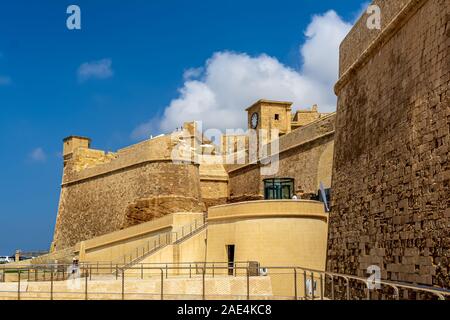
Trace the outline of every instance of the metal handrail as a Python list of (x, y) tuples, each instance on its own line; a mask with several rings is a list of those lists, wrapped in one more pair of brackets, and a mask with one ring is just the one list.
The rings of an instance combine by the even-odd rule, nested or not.
[[(298, 293), (301, 292), (297, 287), (297, 282), (299, 274), (303, 273), (305, 299), (325, 299), (325, 281), (327, 277), (332, 280), (331, 287), (331, 298), (334, 299), (334, 280), (340, 278), (345, 281), (346, 295), (346, 299), (351, 299), (350, 292), (350, 280), (358, 281), (367, 285), (367, 279), (361, 277), (317, 270), (301, 267), (275, 267), (266, 267), (270, 270), (267, 276), (290, 275), (294, 275), (294, 297), (290, 296), (284, 297), (298, 299)], [(190, 276), (193, 264), (181, 266), (174, 263), (171, 264), (167, 263), (165, 267), (159, 266), (148, 266), (143, 264), (140, 266), (132, 266), (126, 269), (121, 267), (119, 270), (121, 275), (122, 289), (121, 296), (125, 298), (125, 290), (126, 274), (127, 270), (157, 270), (156, 274), (160, 273), (161, 281), (161, 299), (164, 299), (164, 274), (167, 279), (170, 270), (189, 270)], [(379, 284), (388, 286), (394, 289), (396, 299), (400, 299), (399, 290), (402, 289), (434, 294), (440, 299), (444, 300), (450, 296), (450, 291), (448, 290), (389, 281), (384, 280), (380, 280)], [(227, 262), (202, 262), (194, 262), (200, 266), (200, 272), (196, 275), (202, 275), (198, 280), (203, 281), (203, 292), (202, 296), (205, 300), (205, 279), (206, 275), (214, 277), (215, 273), (214, 270), (229, 270), (230, 266)], [(235, 277), (238, 270), (242, 270), (238, 277), (246, 277), (247, 300), (251, 298), (250, 290), (251, 282), (249, 278), (260, 275), (259, 270), (256, 274), (251, 272), (255, 268), (250, 265), (249, 261), (246, 266), (233, 265), (234, 272), (233, 273)], [(80, 277), (84, 279), (85, 285), (84, 287), (86, 300), (88, 297), (88, 284), (91, 279), (93, 266), (99, 270), (108, 270), (110, 266), (86, 264), (80, 266)], [(44, 281), (50, 282), (50, 299), (54, 299), (54, 294), (53, 283), (59, 280), (58, 270), (64, 270), (64, 265), (44, 265), (50, 272), (49, 279)], [(35, 270), (37, 266), (22, 266), (22, 268), (16, 269), (17, 275), (17, 299), (21, 299), (22, 290), (21, 287), (21, 281), (29, 280), (30, 274), (28, 272), (28, 278), (20, 277), (27, 271)], [(306, 282), (309, 278), (311, 282), (310, 294), (307, 290)], [(320, 281), (320, 291), (314, 288), (316, 280)], [(180, 274), (172, 272), (171, 276), (188, 276), (188, 273)], [(277, 273), (276, 270), (290, 270), (289, 273)], [(220, 276), (227, 276), (227, 273), (221, 273)], [(131, 274), (127, 276), (137, 276), (137, 274)], [(368, 300), (371, 295), (367, 295)], [(11, 291), (1, 291), (4, 292), (13, 292)], [(220, 267), (219, 264), (225, 264)], [(3, 271), (8, 270), (5, 267)], [(92, 292), (96, 294), (99, 292)]]
[[(133, 249), (131, 255), (125, 255), (111, 262), (114, 264), (120, 265), (120, 268), (127, 268), (137, 263), (143, 259), (165, 247), (169, 245), (178, 243), (189, 237), (200, 230), (204, 229), (207, 224), (205, 217), (201, 219), (195, 219), (194, 222), (181, 227), (182, 228), (176, 229), (179, 231), (171, 231), (159, 234), (158, 239), (158, 244), (154, 243), (154, 246), (150, 249), (149, 242), (147, 246), (147, 251), (145, 251), (145, 246), (139, 246)], [(133, 253), (136, 249), (137, 255), (133, 259)], [(143, 249), (141, 255), (139, 255), (140, 249)], [(165, 242), (161, 243), (161, 239), (165, 239)], [(131, 257), (129, 261), (127, 261), (127, 257)], [(189, 232), (185, 233), (184, 230), (189, 230)], [(175, 239), (174, 241), (173, 235), (175, 235)], [(182, 235), (179, 237), (179, 233)]]
[[(425, 292), (430, 293), (436, 296), (441, 300), (446, 300), (446, 297), (450, 297), (450, 290), (439, 288), (439, 289), (431, 287), (422, 286), (405, 283), (402, 283), (385, 280), (380, 280), (376, 283), (386, 286), (391, 287), (394, 291), (396, 300), (400, 300), (399, 288), (412, 290), (421, 292)], [(360, 277), (352, 275), (342, 274), (332, 272), (328, 272), (312, 269), (301, 267), (296, 267), (294, 268), (308, 272), (317, 273), (322, 276), (331, 278), (333, 281), (335, 277), (336, 278), (341, 278), (345, 280), (346, 284), (346, 291), (347, 299), (350, 299), (349, 291), (350, 285), (349, 279), (364, 283), (367, 287), (368, 291), (367, 299), (370, 299), (369, 283), (367, 278)]]
[[(206, 262), (202, 261), (191, 261), (189, 262), (160, 262), (142, 263), (138, 263), (135, 265), (152, 266), (167, 265), (173, 268), (180, 268), (181, 266), (196, 265), (203, 265), (220, 268), (223, 264), (223, 268), (228, 267), (231, 263), (224, 261), (210, 261)], [(16, 270), (24, 270), (45, 269), (49, 269), (53, 267), (54, 269), (66, 267), (71, 267), (75, 265), (68, 263), (63, 264), (55, 263), (51, 263), (49, 264), (37, 264), (20, 266), (18, 267), (14, 266), (8, 267), (4, 266), (0, 266), (0, 271), (7, 270), (5, 271)], [(96, 269), (98, 265), (100, 269), (110, 269), (112, 264), (113, 268), (117, 265), (109, 262), (103, 261), (95, 262), (81, 262), (78, 264), (78, 268), (89, 267)], [(251, 261), (235, 261), (233, 264), (235, 265), (244, 264), (248, 265)]]
[[(172, 232), (171, 231), (158, 234), (153, 237), (157, 237), (159, 241), (153, 240), (152, 246), (151, 244), (150, 246), (150, 241), (147, 241), (147, 245), (140, 245), (136, 247), (129, 251), (131, 254), (129, 253), (119, 257), (111, 261), (114, 264), (126, 265), (138, 257), (139, 257), (139, 253), (142, 249), (143, 250), (143, 254), (141, 255), (144, 255), (167, 244), (167, 238), (171, 237), (172, 236)], [(133, 260), (133, 256), (134, 252), (138, 252), (138, 255)], [(127, 258), (130, 257), (131, 255), (131, 259), (127, 262)], [(165, 239), (165, 242), (161, 242), (161, 239)]]

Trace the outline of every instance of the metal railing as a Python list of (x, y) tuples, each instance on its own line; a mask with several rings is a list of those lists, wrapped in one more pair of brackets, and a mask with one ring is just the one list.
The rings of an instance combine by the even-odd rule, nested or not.
[(193, 222), (187, 225), (183, 226), (172, 233), (176, 236), (173, 242), (174, 244), (179, 243), (188, 238), (207, 227), (206, 215), (201, 219), (197, 219)]
[(155, 236), (153, 240), (148, 240), (146, 244), (137, 246), (124, 255), (112, 261), (113, 266), (117, 264), (120, 268), (129, 267), (141, 261), (152, 254), (169, 245), (177, 244), (207, 227), (206, 216), (202, 217), (204, 218), (193, 220), (195, 221), (176, 230), (162, 233)]
[(159, 250), (172, 243), (172, 231), (168, 232), (162, 233), (154, 237), (154, 239), (146, 241), (146, 244), (138, 246), (132, 249), (126, 254), (112, 261), (112, 264), (117, 264), (121, 267), (131, 265), (136, 262)]
[[(300, 274), (305, 279), (310, 279), (310, 283), (318, 278), (320, 282), (319, 296), (321, 299), (328, 298), (332, 300), (340, 299), (351, 300), (355, 298), (362, 299), (371, 300), (373, 295), (380, 292), (384, 293), (384, 297), (390, 294), (393, 300), (401, 300), (400, 291), (408, 291), (424, 295), (428, 295), (428, 298), (434, 297), (440, 300), (446, 300), (450, 298), (450, 290), (438, 288), (422, 286), (412, 284), (396, 282), (384, 280), (379, 280), (372, 284), (367, 278), (350, 275), (321, 271), (312, 269), (293, 267), (296, 275)], [(306, 298), (315, 299), (315, 286), (312, 285), (312, 294), (305, 295)], [(328, 282), (327, 294), (325, 297), (325, 286)], [(341, 289), (336, 290), (337, 285)], [(364, 296), (360, 295), (364, 290)], [(352, 292), (357, 294), (352, 296)], [(387, 292), (390, 288), (391, 292)], [(373, 287), (375, 284), (377, 287)]]
[[(177, 264), (171, 263), (137, 264), (126, 268), (104, 263), (79, 264), (76, 273), (71, 272), (71, 265), (46, 265), (22, 267), (18, 269), (0, 268), (0, 279), (7, 282), (0, 283), (0, 298), (23, 300), (24, 299), (96, 299), (212, 299), (317, 300), (390, 299), (394, 300), (407, 299), (429, 299), (450, 300), (450, 290), (380, 280), (378, 289), (370, 288), (366, 278), (298, 267), (262, 267), (256, 262), (237, 262), (233, 264), (226, 262), (187, 262)], [(118, 271), (112, 276), (112, 271)], [(77, 283), (78, 287), (72, 284)]]

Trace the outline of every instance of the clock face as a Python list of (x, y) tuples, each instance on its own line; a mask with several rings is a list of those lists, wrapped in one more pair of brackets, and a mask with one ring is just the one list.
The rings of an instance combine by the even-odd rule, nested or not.
[(257, 114), (256, 112), (252, 114), (251, 119), (251, 125), (252, 129), (256, 129), (258, 125), (258, 112)]

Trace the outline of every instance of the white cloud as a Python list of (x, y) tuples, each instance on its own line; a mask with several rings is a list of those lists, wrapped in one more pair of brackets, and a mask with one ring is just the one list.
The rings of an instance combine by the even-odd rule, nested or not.
[(113, 76), (112, 63), (112, 59), (103, 59), (101, 60), (83, 63), (78, 69), (77, 74), (78, 74), (78, 78), (81, 82), (90, 79), (105, 79), (109, 78)]
[(186, 80), (190, 80), (198, 78), (201, 76), (204, 70), (202, 67), (198, 67), (200, 68), (190, 68), (184, 71), (183, 78), (186, 82)]
[(361, 4), (359, 9), (354, 13), (354, 23), (356, 23), (362, 15), (367, 13), (367, 10), (370, 5), (371, 5), (371, 1), (366, 1)]
[(173, 99), (165, 109), (163, 116), (152, 119), (136, 128), (132, 134), (133, 138), (146, 138), (150, 133), (169, 132), (182, 125), (184, 121), (203, 120), (203, 128), (217, 128), (223, 130), (227, 128), (246, 128), (246, 117), (244, 109), (259, 99), (288, 100), (294, 102), (294, 108), (303, 108), (318, 104), (321, 111), (334, 111), (336, 103), (333, 86), (338, 76), (338, 66), (339, 44), (351, 28), (351, 24), (345, 22), (333, 11), (329, 11), (324, 14), (314, 16), (305, 33), (307, 40), (299, 49), (303, 64), (299, 71), (284, 65), (275, 58), (264, 54), (256, 56), (228, 51), (215, 53), (205, 64), (201, 69), (188, 69), (184, 75), (185, 82), (179, 90), (179, 97)]
[(342, 41), (351, 28), (351, 24), (345, 22), (333, 11), (329, 11), (323, 15), (315, 15), (312, 21), (307, 28), (305, 33), (307, 40), (304, 45), (300, 48), (300, 52), (303, 59), (303, 65), (301, 74), (314, 82), (316, 81), (326, 86), (327, 90), (322, 93), (327, 94), (333, 94), (333, 101), (335, 101), (332, 88), (338, 77), (339, 55), (339, 46)]
[(5, 86), (11, 84), (12, 81), (10, 77), (8, 76), (6, 76), (0, 75), (0, 86)]
[(149, 121), (142, 124), (135, 128), (132, 133), (131, 136), (132, 139), (138, 140), (142, 138), (147, 138), (149, 137), (151, 133), (156, 133), (155, 128), (159, 128), (159, 120), (158, 118), (154, 118), (149, 120)]
[(47, 158), (47, 156), (43, 148), (39, 147), (37, 148), (35, 148), (30, 154), (30, 159), (35, 162), (45, 162)]

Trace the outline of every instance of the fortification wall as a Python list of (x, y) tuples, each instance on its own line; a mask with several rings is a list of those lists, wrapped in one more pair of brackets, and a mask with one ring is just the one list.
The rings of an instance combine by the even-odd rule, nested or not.
[(210, 208), (209, 207), (227, 203), (228, 197), (228, 180), (220, 180), (200, 179), (200, 187), (201, 191), (202, 199), (205, 204), (206, 208)]
[(172, 145), (170, 137), (163, 137), (151, 140), (120, 150), (105, 161), (92, 161), (92, 154), (98, 154), (99, 159), (103, 157), (101, 153), (96, 153), (86, 148), (78, 148), (66, 157), (63, 181), (53, 243), (52, 250), (59, 250), (85, 240), (128, 227), (176, 212), (203, 212), (206, 208), (201, 200), (199, 168), (198, 164), (174, 164), (170, 158)]
[(333, 172), (333, 200), (328, 247), (328, 270), (338, 272), (365, 276), (367, 266), (374, 265), (381, 267), (382, 279), (413, 282), (450, 288), (449, 266), (450, 250), (450, 153), (450, 49), (450, 3), (445, 0), (382, 0), (374, 2), (382, 8), (383, 27), (382, 31), (366, 29), (365, 20), (360, 20), (341, 45), (341, 78), (335, 87), (338, 97), (335, 150)]
[[(367, 23), (367, 15), (363, 15), (348, 34), (340, 46), (339, 68), (341, 76), (350, 68), (375, 40), (380, 34), (380, 30), (370, 30), (366, 27)], [(381, 24), (381, 29), (386, 30), (389, 25), (405, 5), (411, 2), (411, 0), (377, 0), (372, 3), (377, 5), (381, 10), (382, 15)], [(414, 0), (412, 1), (417, 2), (418, 1)]]
[(327, 188), (331, 186), (331, 177), (333, 157), (335, 113), (303, 127), (294, 130), (279, 138), (279, 162), (277, 174), (261, 176), (260, 164), (232, 165), (227, 166), (229, 177), (230, 201), (235, 202), (245, 200), (264, 199), (264, 185), (263, 180), (267, 178), (282, 177), (295, 179), (295, 188), (294, 192), (301, 189), (305, 193), (312, 194), (316, 194), (321, 180)]
[(228, 197), (228, 175), (222, 163), (214, 163), (213, 159), (208, 159), (213, 157), (204, 156), (201, 163), (199, 168), (200, 176), (200, 187), (202, 199), (204, 202), (207, 208), (213, 206), (222, 204), (227, 203)]
[(229, 182), (230, 202), (236, 202), (256, 200), (260, 200), (264, 198), (262, 187), (262, 179), (260, 172), (260, 166), (256, 164), (244, 166), (235, 171), (229, 171)]

